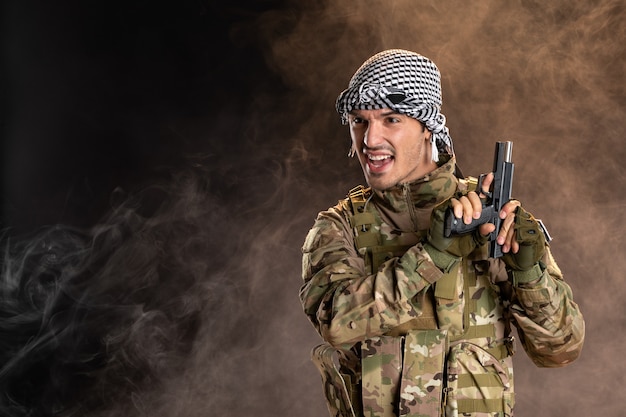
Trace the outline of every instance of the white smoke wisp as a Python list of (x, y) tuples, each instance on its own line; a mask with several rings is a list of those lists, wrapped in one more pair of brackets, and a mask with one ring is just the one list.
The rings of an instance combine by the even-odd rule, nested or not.
[(4, 242), (5, 254), (2, 265), (2, 357), (0, 379), (3, 394), (0, 399), (1, 415), (13, 416), (42, 415), (149, 415), (165, 406), (164, 386), (181, 374), (192, 354), (198, 330), (208, 316), (228, 303), (220, 294), (229, 286), (211, 271), (224, 269), (229, 243), (214, 240), (229, 215), (210, 198), (197, 174), (180, 174), (167, 185), (149, 187), (137, 195), (124, 197), (122, 203), (90, 230), (79, 230), (61, 225), (43, 229), (32, 236), (7, 238)]

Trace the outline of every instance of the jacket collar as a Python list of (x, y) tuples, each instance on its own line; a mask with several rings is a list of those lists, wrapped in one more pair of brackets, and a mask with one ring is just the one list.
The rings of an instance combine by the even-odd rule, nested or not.
[(431, 208), (443, 201), (453, 196), (457, 190), (458, 184), (458, 180), (454, 174), (456, 163), (455, 156), (441, 155), (439, 156), (445, 162), (432, 172), (421, 178), (412, 182), (403, 184), (399, 184), (387, 190), (373, 190), (377, 201), (391, 211), (399, 212), (408, 210), (408, 203), (410, 200), (415, 208)]

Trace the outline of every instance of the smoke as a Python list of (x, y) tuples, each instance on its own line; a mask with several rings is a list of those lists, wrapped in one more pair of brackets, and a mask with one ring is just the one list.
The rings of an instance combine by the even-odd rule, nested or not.
[(465, 5), (450, 1), (370, 0), (355, 2), (237, 2), (227, 5), (189, 0), (170, 5), (92, 3), (93, 9), (78, 3), (65, 8), (5, 6), (3, 55), (8, 78), (3, 148), (3, 226), (8, 228), (3, 241), (0, 382), (2, 389), (1, 415), (161, 416), (242, 415), (326, 416), (319, 376), (309, 360), (310, 349), (320, 340), (302, 313), (297, 296), (300, 280), (300, 245), (317, 212), (331, 206), (363, 178), (356, 162), (346, 158), (349, 137), (334, 111), (334, 100), (363, 60), (385, 48), (407, 48), (434, 59), (442, 74), (445, 113), (462, 170), (472, 176), (491, 169), (494, 140), (514, 140), (514, 196), (546, 223), (554, 238), (553, 251), (587, 320), (587, 339), (581, 359), (564, 369), (536, 369), (521, 351), (516, 357), (517, 415), (619, 415), (616, 399), (626, 394), (618, 360), (624, 342), (625, 290), (621, 284), (624, 189), (625, 52), (624, 5), (616, 0), (538, 2), (488, 0)]
[(211, 236), (219, 231), (218, 223), (228, 218), (228, 214), (211, 202), (203, 191), (203, 184), (192, 175), (180, 176), (166, 186), (153, 186), (134, 196), (129, 196), (98, 224), (85, 231), (60, 225), (45, 228), (32, 236), (6, 238), (2, 267), (2, 367), (0, 373), (3, 394), (0, 402), (2, 415), (98, 415), (99, 411), (113, 409), (124, 415), (134, 415), (124, 408), (152, 410), (163, 401), (155, 394), (186, 366), (199, 327), (216, 306), (229, 304), (215, 297), (231, 285), (217, 275), (207, 282), (209, 264), (217, 270), (224, 268), (229, 246), (226, 242), (217, 242)]

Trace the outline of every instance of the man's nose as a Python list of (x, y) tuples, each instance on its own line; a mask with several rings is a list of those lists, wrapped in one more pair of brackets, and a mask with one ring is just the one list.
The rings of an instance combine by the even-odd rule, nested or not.
[(365, 145), (369, 148), (374, 148), (378, 146), (382, 143), (384, 139), (383, 130), (381, 124), (375, 121), (370, 121), (367, 129), (365, 133), (364, 141)]

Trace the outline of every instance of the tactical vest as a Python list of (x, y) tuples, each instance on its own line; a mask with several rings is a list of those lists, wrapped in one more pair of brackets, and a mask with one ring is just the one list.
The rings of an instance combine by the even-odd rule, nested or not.
[[(487, 267), (487, 261), (474, 263), (464, 259), (422, 296), (422, 315), (383, 335), (365, 340), (347, 352), (324, 343), (313, 349), (312, 358), (321, 373), (330, 415), (350, 417), (449, 416), (468, 415), (511, 416), (514, 404), (512, 366), (513, 345), (507, 311), (502, 311), (500, 323), (506, 323), (499, 339), (495, 323), (475, 324), (469, 316), (478, 309), (477, 302), (490, 289), (483, 286), (487, 271), (477, 274), (474, 268)], [(353, 230), (356, 248), (365, 261), (366, 269), (373, 273), (387, 260), (400, 256), (424, 236), (398, 233), (392, 242), (382, 239), (380, 231), (382, 221), (378, 212), (366, 204), (372, 193), (369, 189), (360, 186), (352, 189), (343, 204)]]

